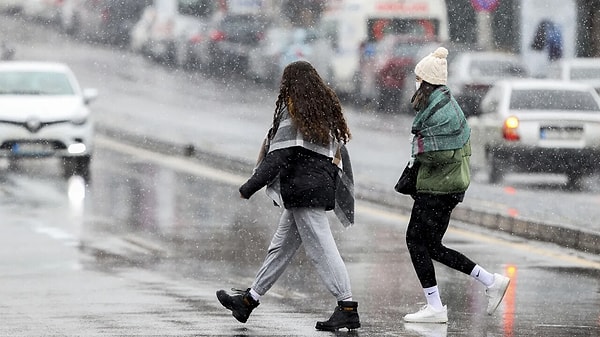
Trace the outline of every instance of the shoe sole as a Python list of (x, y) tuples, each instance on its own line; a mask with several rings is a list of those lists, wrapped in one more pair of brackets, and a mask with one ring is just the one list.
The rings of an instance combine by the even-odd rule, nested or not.
[(315, 328), (320, 331), (331, 331), (333, 332), (343, 328), (347, 328), (348, 330), (352, 330), (357, 329), (361, 327), (360, 323), (354, 323), (350, 324), (344, 325), (337, 327), (325, 327), (317, 325)]
[(448, 320), (447, 318), (443, 319), (420, 319), (422, 320), (416, 319), (410, 319), (404, 318), (405, 323), (406, 322), (413, 323), (434, 323), (443, 324), (448, 322)]
[(501, 296), (499, 296), (497, 302), (493, 304), (493, 306), (489, 309), (487, 310), (487, 314), (490, 315), (491, 315), (495, 312), (499, 305), (502, 301), (510, 284), (510, 279), (507, 278), (505, 284), (503, 284), (503, 288), (504, 288)]
[(247, 318), (242, 316), (236, 315), (235, 312), (231, 306), (224, 303), (228, 297), (230, 297), (225, 291), (221, 290), (218, 290), (216, 294), (217, 298), (222, 305), (227, 309), (232, 311), (232, 316), (237, 320), (242, 323), (246, 323), (247, 322)]

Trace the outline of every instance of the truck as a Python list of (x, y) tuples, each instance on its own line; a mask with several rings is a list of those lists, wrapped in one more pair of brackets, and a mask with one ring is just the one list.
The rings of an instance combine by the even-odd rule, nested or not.
[(339, 94), (351, 94), (357, 91), (357, 77), (360, 73), (361, 58), (370, 52), (368, 46), (381, 40), (388, 35), (401, 35), (416, 39), (420, 38), (444, 42), (448, 40), (449, 34), (447, 9), (445, 0), (329, 0), (321, 16), (317, 29), (320, 38), (326, 41), (325, 52), (318, 53), (327, 60), (327, 66), (325, 74), (321, 74)]

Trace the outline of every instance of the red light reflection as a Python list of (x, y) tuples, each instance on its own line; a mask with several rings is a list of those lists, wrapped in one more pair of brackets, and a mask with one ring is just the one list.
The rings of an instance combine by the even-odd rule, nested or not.
[(504, 337), (512, 337), (514, 333), (515, 304), (516, 291), (517, 279), (517, 267), (514, 265), (507, 265), (505, 268), (505, 274), (511, 279), (510, 284), (507, 290), (503, 301), (504, 303), (503, 327)]

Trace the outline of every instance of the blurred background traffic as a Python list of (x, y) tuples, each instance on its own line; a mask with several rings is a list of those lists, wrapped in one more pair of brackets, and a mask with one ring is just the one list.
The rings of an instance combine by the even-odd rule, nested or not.
[[(600, 122), (600, 99), (594, 91), (600, 91), (600, 0), (220, 0), (0, 0), (0, 8), (5, 14), (53, 29), (61, 35), (85, 43), (117, 48), (141, 55), (157, 65), (183, 72), (196, 72), (208, 77), (243, 77), (251, 83), (276, 91), (283, 67), (294, 60), (309, 60), (344, 101), (359, 110), (411, 115), (410, 99), (414, 91), (414, 64), (441, 44), (449, 49), (449, 86), (473, 126), (473, 170), (484, 172), (489, 182), (497, 183), (510, 171), (567, 173), (569, 187), (580, 187), (582, 178), (596, 172), (594, 163), (600, 160), (600, 134), (594, 131)], [(1, 54), (3, 59), (19, 59), (18, 42), (9, 36), (2, 36)], [(582, 105), (580, 99), (569, 105), (548, 105), (543, 97), (575, 97), (581, 94), (589, 104)], [(509, 85), (502, 88), (528, 88), (517, 92), (489, 89), (506, 81), (521, 81), (526, 79), (537, 79), (527, 85)], [(503, 100), (508, 101), (519, 94), (522, 100), (540, 104), (511, 106), (498, 104)], [(560, 84), (566, 81), (580, 83), (577, 92)], [(494, 92), (486, 109), (480, 104), (489, 92)]]
[[(467, 114), (477, 114), (479, 100), (498, 78), (515, 77), (550, 77), (585, 80), (600, 88), (600, 59), (592, 58), (600, 56), (600, 0), (419, 0), (387, 1), (333, 0), (25, 0), (1, 0), (0, 7), (4, 12), (49, 24), (54, 28), (77, 39), (91, 43), (102, 43), (132, 50), (165, 65), (217, 75), (235, 72), (276, 87), (283, 66), (300, 58), (310, 61), (339, 94), (361, 104), (371, 104), (384, 111), (406, 111), (413, 87), (412, 70), (416, 61), (442, 44), (450, 50), (450, 86)], [(9, 36), (4, 38), (3, 54), (12, 55)]]

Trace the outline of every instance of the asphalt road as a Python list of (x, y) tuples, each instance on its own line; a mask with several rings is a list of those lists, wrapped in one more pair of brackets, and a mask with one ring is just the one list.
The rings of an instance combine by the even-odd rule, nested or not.
[(511, 276), (512, 284), (504, 301), (492, 317), (485, 314), (486, 300), (482, 286), (468, 277), (436, 264), (436, 270), (443, 301), (449, 306), (448, 325), (402, 323), (401, 316), (418, 308), (424, 301), (403, 241), (408, 214), (362, 200), (357, 203), (357, 225), (345, 230), (332, 218), (332, 228), (343, 257), (348, 267), (363, 326), (355, 332), (326, 333), (313, 330), (315, 321), (327, 318), (336, 302), (322, 285), (302, 251), (272, 290), (265, 296), (247, 324), (240, 324), (217, 301), (214, 294), (217, 289), (242, 288), (249, 284), (263, 257), (280, 210), (272, 206), (266, 196), (260, 193), (248, 201), (236, 196), (236, 186), (245, 178), (197, 162), (150, 152), (100, 136), (92, 185), (85, 186), (77, 176), (64, 181), (58, 166), (49, 161), (24, 163), (21, 171), (1, 171), (0, 208), (4, 223), (0, 228), (0, 272), (2, 278), (0, 314), (3, 318), (0, 335), (15, 336), (456, 336), (597, 336), (600, 330), (599, 258), (595, 255), (583, 254), (554, 245), (532, 242), (453, 220), (444, 243), (471, 257), (490, 270)]

